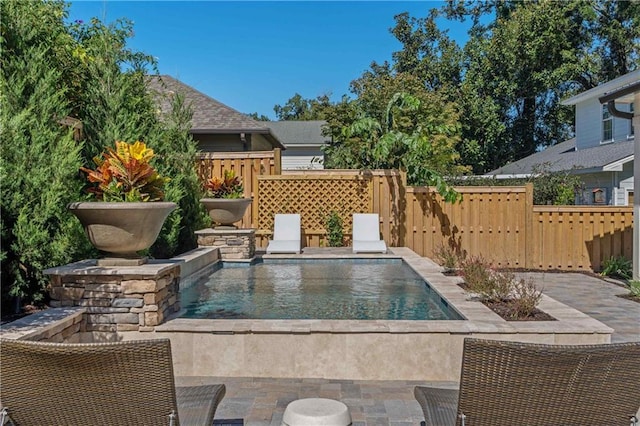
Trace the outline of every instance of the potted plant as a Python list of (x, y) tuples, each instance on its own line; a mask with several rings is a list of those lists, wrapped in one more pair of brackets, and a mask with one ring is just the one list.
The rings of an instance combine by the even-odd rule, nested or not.
[(223, 171), (223, 178), (214, 177), (206, 181), (204, 186), (205, 192), (205, 197), (200, 200), (207, 210), (214, 223), (218, 224), (217, 228), (224, 227), (228, 227), (237, 228), (232, 224), (241, 220), (247, 208), (252, 203), (252, 198), (244, 198), (244, 189), (240, 177), (236, 176), (234, 171), (230, 170)]
[(128, 262), (115, 260), (103, 261), (102, 265), (131, 264), (142, 264), (147, 260), (136, 253), (149, 248), (156, 240), (167, 216), (178, 206), (172, 202), (162, 202), (164, 197), (163, 186), (168, 179), (160, 176), (150, 162), (154, 155), (153, 150), (147, 147), (144, 142), (137, 141), (132, 144), (121, 141), (115, 141), (115, 149), (109, 147), (101, 156), (93, 158), (96, 165), (95, 171), (81, 166), (89, 182), (86, 191), (94, 198), (94, 202), (78, 202), (69, 204), (68, 208), (80, 221), (88, 238), (97, 249), (107, 253), (107, 258), (125, 259), (134, 260)]

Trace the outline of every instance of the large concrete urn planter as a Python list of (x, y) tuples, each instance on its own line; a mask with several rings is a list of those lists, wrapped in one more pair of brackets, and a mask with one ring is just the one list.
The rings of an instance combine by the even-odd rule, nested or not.
[(155, 242), (168, 215), (177, 207), (176, 203), (170, 202), (78, 202), (69, 204), (68, 208), (80, 221), (90, 242), (98, 249), (106, 253), (107, 258), (98, 263), (104, 266), (113, 266), (145, 263), (146, 259), (139, 256), (137, 252), (148, 248)]
[(244, 215), (247, 208), (252, 202), (252, 198), (239, 198), (235, 199), (219, 198), (203, 198), (200, 201), (205, 207), (214, 223), (224, 227), (236, 228), (233, 224), (241, 220)]

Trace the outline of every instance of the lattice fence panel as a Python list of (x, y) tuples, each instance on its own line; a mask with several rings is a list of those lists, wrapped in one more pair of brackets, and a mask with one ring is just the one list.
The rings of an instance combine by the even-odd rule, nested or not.
[(301, 225), (306, 232), (324, 232), (326, 215), (333, 210), (340, 213), (343, 219), (345, 232), (350, 232), (352, 224), (351, 214), (359, 212), (370, 212), (372, 208), (372, 188), (371, 179), (359, 176), (340, 177), (294, 176), (259, 176), (258, 181), (259, 207), (258, 221), (258, 229), (271, 232), (273, 228), (273, 218), (276, 213), (299, 213), (301, 217)]

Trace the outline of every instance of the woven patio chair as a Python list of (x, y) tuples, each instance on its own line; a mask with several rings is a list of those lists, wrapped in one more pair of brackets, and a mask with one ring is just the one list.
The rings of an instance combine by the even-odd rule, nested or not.
[(422, 408), (427, 425), (451, 425), (466, 426), (489, 425), (503, 426), (526, 425), (591, 425), (596, 426), (633, 425), (636, 413), (640, 405), (640, 342), (630, 343), (573, 346), (520, 343), (467, 338), (464, 342), (461, 377), (459, 390), (443, 389), (419, 386), (415, 387), (414, 394)]
[(223, 384), (175, 388), (170, 341), (166, 339), (87, 344), (48, 343), (0, 339), (0, 404), (13, 422), (18, 425), (211, 425), (217, 407), (226, 392)]

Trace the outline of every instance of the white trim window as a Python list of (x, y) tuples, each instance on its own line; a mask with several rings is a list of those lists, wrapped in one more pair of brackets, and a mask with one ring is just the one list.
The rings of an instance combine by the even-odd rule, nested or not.
[(606, 104), (602, 105), (602, 136), (601, 143), (613, 142), (613, 117), (610, 112)]

